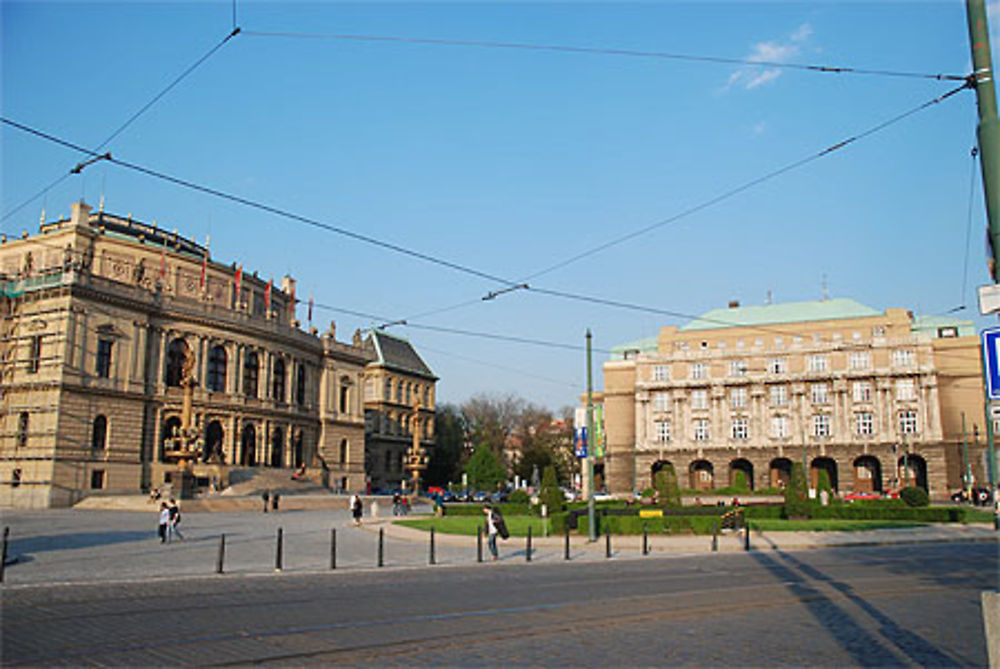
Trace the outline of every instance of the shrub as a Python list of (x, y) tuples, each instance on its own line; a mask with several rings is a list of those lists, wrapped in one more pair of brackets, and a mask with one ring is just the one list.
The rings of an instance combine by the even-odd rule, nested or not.
[(792, 464), (789, 482), (785, 490), (784, 516), (787, 518), (792, 517), (810, 517), (812, 508), (808, 495), (807, 486), (802, 464), (796, 462)]
[(670, 507), (677, 507), (681, 506), (681, 497), (675, 471), (672, 465), (667, 465), (658, 471), (655, 477), (656, 488), (659, 504)]
[(543, 474), (541, 490), (539, 496), (539, 502), (547, 507), (547, 511), (550, 515), (561, 512), (565, 509), (565, 498), (563, 492), (558, 486), (555, 468), (551, 465), (545, 467)]
[(521, 504), (526, 505), (530, 504), (530, 497), (526, 491), (518, 489), (509, 494), (508, 503), (513, 504)]
[(741, 493), (745, 493), (749, 492), (749, 487), (745, 471), (740, 470), (736, 470), (734, 474), (734, 479), (731, 487), (733, 488), (735, 492)]
[(832, 487), (828, 471), (822, 468), (818, 470), (817, 483), (817, 492), (826, 490), (828, 493), (832, 493)]
[(900, 492), (900, 498), (910, 507), (924, 507), (929, 505), (929, 498), (928, 494), (923, 488), (911, 486), (902, 489)]
[(648, 487), (640, 492), (640, 497), (647, 498), (651, 499), (655, 497), (656, 493), (655, 489), (651, 487)]

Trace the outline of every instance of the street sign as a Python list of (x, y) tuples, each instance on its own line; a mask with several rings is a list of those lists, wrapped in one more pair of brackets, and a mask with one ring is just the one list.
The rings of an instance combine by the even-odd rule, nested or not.
[(986, 328), (981, 333), (981, 338), (983, 349), (983, 357), (985, 369), (986, 391), (987, 398), (991, 400), (1000, 400), (1000, 348), (1000, 327)]

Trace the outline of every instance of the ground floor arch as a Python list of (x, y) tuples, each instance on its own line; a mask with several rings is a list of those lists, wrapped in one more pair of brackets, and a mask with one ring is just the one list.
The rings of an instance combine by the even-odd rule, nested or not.
[(792, 462), (789, 458), (783, 457), (771, 459), (769, 466), (769, 482), (771, 487), (784, 489), (789, 483), (791, 476)]
[(754, 490), (754, 466), (750, 461), (744, 458), (738, 458), (733, 460), (729, 464), (729, 486), (735, 486), (740, 478), (742, 478), (748, 490)]
[(703, 459), (699, 459), (692, 462), (689, 468), (689, 487), (695, 490), (708, 491), (714, 489), (714, 466), (707, 460)]
[(922, 456), (915, 454), (906, 454), (898, 459), (898, 470), (904, 487), (910, 486), (923, 488), (924, 490), (928, 490), (927, 474), (927, 465), (926, 461)]
[(853, 462), (853, 476), (852, 489), (856, 492), (882, 492), (883, 488), (882, 481), (882, 469), (880, 461), (875, 456), (869, 455), (864, 455), (856, 458)]
[(253, 423), (244, 423), (240, 445), (238, 460), (240, 465), (252, 467), (256, 465), (256, 446), (257, 442), (256, 433), (256, 429)]
[(813, 458), (810, 467), (809, 483), (811, 488), (816, 489), (819, 487), (820, 477), (820, 472), (825, 472), (827, 476), (831, 489), (835, 491), (839, 489), (838, 472), (837, 462), (832, 458), (824, 456)]
[(656, 476), (661, 470), (668, 469), (674, 470), (676, 472), (675, 468), (672, 462), (667, 460), (658, 460), (653, 462), (650, 468), (650, 472), (649, 487), (655, 487)]
[(179, 436), (182, 424), (180, 418), (176, 416), (171, 416), (164, 421), (159, 446), (159, 462), (166, 462), (165, 455), (165, 451), (173, 450), (174, 446), (172, 439)]
[(223, 450), (224, 434), (224, 430), (220, 421), (216, 420), (212, 420), (206, 427), (204, 441), (203, 460), (206, 462), (225, 462), (225, 455)]

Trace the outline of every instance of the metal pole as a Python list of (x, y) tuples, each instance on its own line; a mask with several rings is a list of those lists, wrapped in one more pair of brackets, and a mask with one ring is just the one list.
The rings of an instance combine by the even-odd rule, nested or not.
[(377, 567), (380, 568), (384, 566), (384, 528), (379, 528), (378, 544), (377, 551)]
[(609, 559), (612, 557), (611, 538), (610, 531), (610, 527), (607, 523), (605, 526), (605, 546), (606, 558)]
[(570, 560), (570, 537), (569, 528), (567, 525), (564, 529), (564, 560)]
[(221, 575), (224, 571), (225, 542), (225, 534), (221, 534), (218, 550), (216, 565), (216, 573)]
[(526, 544), (526, 561), (531, 563), (532, 557), (532, 529), (529, 524), (527, 531)]
[(435, 531), (433, 525), (430, 529), (429, 561), (430, 566), (436, 564), (435, 553)]
[(7, 561), (8, 551), (8, 542), (10, 530), (9, 526), (4, 528), (2, 539), (2, 546), (0, 546), (0, 584), (4, 581), (5, 566)]
[(588, 535), (589, 541), (593, 542), (597, 540), (595, 517), (594, 479), (594, 450), (596, 442), (594, 431), (592, 389), (592, 352), (591, 348), (592, 336), (589, 327), (586, 332), (587, 378), (587, 405), (586, 409), (587, 431), (587, 455), (586, 460), (588, 488)]
[(337, 567), (337, 559), (336, 555), (337, 549), (337, 535), (336, 530), (334, 527), (331, 531), (330, 556), (330, 569), (334, 571)]
[(718, 519), (713, 519), (713, 532), (711, 548), (713, 552), (718, 552)]
[(282, 571), (283, 565), (283, 528), (279, 527), (277, 531), (277, 536), (275, 560), (275, 571), (278, 572)]
[(750, 548), (750, 524), (748, 519), (744, 518), (744, 550), (749, 552)]
[(483, 560), (483, 531), (482, 526), (477, 526), (477, 562), (482, 564)]
[(648, 555), (647, 525), (644, 521), (642, 528), (642, 555)]
[(971, 465), (969, 457), (967, 438), (966, 420), (965, 411), (961, 412), (962, 424), (962, 447), (963, 469), (963, 490), (971, 501)]

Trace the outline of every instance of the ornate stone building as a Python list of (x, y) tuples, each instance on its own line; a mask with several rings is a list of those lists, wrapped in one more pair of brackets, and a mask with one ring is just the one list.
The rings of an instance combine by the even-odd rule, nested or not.
[(86, 204), (76, 203), (69, 218), (42, 224), (39, 234), (0, 244), (0, 280), (3, 317), (0, 345), (0, 506), (35, 507), (66, 506), (90, 494), (133, 493), (160, 486), (171, 477), (174, 465), (163, 461), (165, 448), (181, 426), (182, 379), (187, 369), (193, 379), (192, 415), (202, 456), (194, 469), (202, 484), (224, 484), (236, 467), (307, 467), (331, 487), (360, 490), (364, 484), (364, 411), (360, 390), (367, 357), (358, 333), (352, 343), (337, 342), (333, 326), (323, 335), (301, 330), (294, 314), (294, 280), (285, 276), (280, 289), (240, 269), (210, 261), (208, 249), (178, 235), (131, 219), (91, 210)]
[(365, 415), (365, 451), (366, 467), (373, 489), (399, 488), (409, 477), (403, 466), (406, 452), (413, 442), (414, 430), (418, 434), (421, 445), (429, 455), (433, 447), (435, 408), (435, 385), (437, 378), (409, 342), (379, 330), (373, 330), (365, 340), (364, 345), (372, 359), (366, 368), (364, 397)]
[(985, 435), (979, 345), (970, 321), (916, 316), (903, 309), (874, 310), (847, 298), (810, 302), (715, 309), (681, 327), (663, 327), (658, 337), (616, 347), (613, 359), (604, 365), (605, 388), (598, 401), (603, 402), (608, 449), (602, 468), (610, 491), (622, 493), (646, 487), (663, 464), (672, 464), (683, 487), (705, 490), (729, 486), (740, 471), (754, 489), (784, 485), (794, 461), (806, 463), (814, 488), (822, 469), (838, 491), (880, 491), (906, 484), (922, 486), (938, 499), (962, 487), (966, 470), (980, 483), (985, 481)]

